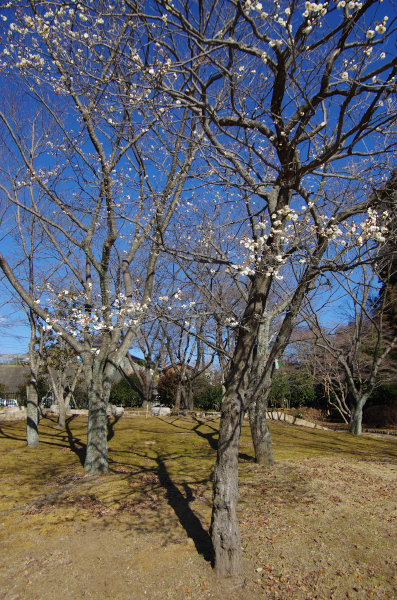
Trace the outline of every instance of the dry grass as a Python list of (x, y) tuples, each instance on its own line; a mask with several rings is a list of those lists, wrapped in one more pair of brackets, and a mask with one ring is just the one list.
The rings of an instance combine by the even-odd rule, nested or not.
[[(86, 434), (86, 419), (79, 417), (69, 420), (66, 432), (57, 431), (54, 420), (44, 419), (40, 425), (41, 444), (37, 450), (28, 450), (24, 437), (24, 425), (20, 423), (2, 423), (0, 431), (1, 466), (0, 534), (5, 553), (0, 573), (1, 600), (53, 600), (62, 581), (71, 598), (129, 600), (145, 598), (188, 598), (229, 597), (243, 599), (271, 598), (288, 600), (312, 598), (397, 598), (397, 582), (393, 578), (395, 554), (397, 439), (369, 436), (357, 438), (348, 434), (294, 427), (283, 423), (271, 423), (277, 462), (275, 469), (264, 470), (255, 465), (248, 427), (244, 427), (240, 458), (241, 497), (240, 512), (246, 561), (244, 585), (226, 589), (213, 580), (208, 561), (211, 553), (208, 533), (211, 505), (211, 480), (216, 451), (218, 424), (216, 420), (190, 419), (123, 418), (109, 427), (109, 437), (111, 474), (106, 477), (87, 475), (82, 468)], [(115, 574), (111, 581), (103, 575), (103, 563)], [(164, 575), (160, 583), (157, 574), (159, 567)], [(57, 583), (50, 587), (54, 571)], [(30, 587), (26, 588), (26, 577), (30, 578)], [(372, 563), (376, 572), (368, 571)], [(44, 540), (47, 548), (37, 541)]]

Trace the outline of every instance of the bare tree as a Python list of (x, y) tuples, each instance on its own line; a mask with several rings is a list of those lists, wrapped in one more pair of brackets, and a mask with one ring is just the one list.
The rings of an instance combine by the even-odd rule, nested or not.
[(66, 423), (66, 418), (76, 386), (81, 380), (81, 376), (83, 368), (83, 364), (72, 348), (61, 338), (59, 339), (55, 336), (48, 340), (49, 335), (43, 336), (45, 341), (40, 352), (43, 359), (44, 376), (47, 381), (52, 394), (53, 399), (59, 410), (58, 425), (58, 429), (65, 429)]
[(311, 330), (314, 337), (314, 350), (320, 349), (321, 365), (318, 370), (322, 373), (323, 383), (334, 396), (334, 400), (330, 400), (349, 424), (349, 432), (358, 435), (362, 435), (362, 418), (363, 408), (377, 385), (385, 382), (389, 365), (386, 361), (391, 352), (397, 346), (397, 337), (387, 325), (386, 317), (387, 309), (387, 293), (380, 295), (375, 306), (371, 301), (379, 290), (377, 274), (363, 268), (361, 281), (338, 280), (338, 284), (345, 292), (344, 301), (350, 308), (351, 317), (347, 324), (334, 328), (321, 325), (320, 318), (312, 303), (312, 313), (308, 320), (312, 325)]
[[(289, 3), (285, 9), (278, 3), (227, 2), (203, 3), (193, 10), (188, 2), (156, 2), (148, 22), (155, 25), (156, 39), (162, 46), (163, 57), (179, 83), (184, 77), (186, 87), (176, 90), (153, 62), (157, 85), (175, 99), (196, 111), (208, 144), (208, 157), (218, 178), (239, 191), (240, 221), (235, 233), (242, 238), (241, 216), (245, 210), (248, 260), (234, 266), (250, 280), (246, 307), (240, 321), (234, 353), (225, 383), (218, 455), (214, 478), (214, 503), (212, 521), (212, 535), (217, 573), (225, 576), (238, 574), (241, 563), (241, 544), (236, 512), (238, 491), (238, 447), (245, 408), (261, 396), (263, 402), (270, 390), (275, 363), (286, 347), (304, 299), (322, 272), (353, 267), (356, 261), (368, 260), (376, 243), (367, 238), (366, 255), (353, 258), (354, 236), (346, 239), (367, 209), (376, 206), (395, 189), (395, 176), (383, 188), (376, 161), (381, 163), (386, 177), (391, 175), (393, 167), (394, 122), (396, 115), (394, 94), (397, 59), (388, 53), (387, 41), (394, 33), (394, 22), (381, 14), (381, 22), (373, 9), (375, 2), (370, 0), (363, 4), (341, 2), (335, 7)], [(252, 382), (251, 373), (260, 325), (267, 311), (271, 291), (286, 271), (295, 275), (295, 284), (260, 376)], [(373, 193), (367, 182), (371, 176), (379, 189)]]
[[(191, 136), (192, 118), (189, 108), (175, 108), (171, 115), (169, 103), (159, 94), (150, 94), (147, 90), (151, 77), (146, 36), (141, 34), (138, 20), (126, 11), (123, 2), (111, 7), (100, 4), (70, 8), (45, 1), (32, 3), (22, 1), (7, 11), (10, 25), (4, 36), (2, 78), (12, 77), (13, 96), (31, 117), (23, 120), (3, 94), (0, 110), (5, 159), (12, 157), (0, 183), (1, 193), (10, 206), (35, 217), (53, 250), (46, 261), (49, 266), (54, 260), (62, 263), (63, 289), (52, 282), (40, 299), (26, 286), (11, 252), (0, 256), (0, 268), (33, 314), (41, 318), (81, 356), (88, 388), (89, 404), (88, 438), (85, 468), (93, 472), (106, 472), (108, 468), (106, 432), (106, 409), (113, 377), (150, 311), (161, 248), (168, 228), (181, 197), (198, 148), (199, 137)], [(63, 319), (50, 306), (60, 297), (69, 305)]]

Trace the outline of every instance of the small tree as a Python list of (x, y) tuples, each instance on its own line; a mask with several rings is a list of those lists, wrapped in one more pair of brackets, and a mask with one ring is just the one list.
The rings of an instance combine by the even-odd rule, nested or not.
[(346, 292), (345, 301), (350, 306), (353, 317), (347, 324), (330, 330), (321, 325), (318, 314), (313, 310), (311, 320), (315, 347), (320, 349), (321, 365), (318, 369), (318, 373), (322, 373), (325, 387), (329, 400), (340, 412), (345, 420), (349, 420), (349, 432), (360, 436), (362, 432), (362, 416), (363, 408), (376, 387), (385, 381), (387, 370), (386, 360), (397, 344), (397, 337), (387, 326), (385, 316), (388, 294), (382, 294), (376, 304), (376, 311), (370, 301), (371, 296), (377, 288), (377, 273), (369, 273), (368, 269), (362, 269), (362, 279), (358, 282), (338, 279), (338, 285)]
[(43, 366), (45, 370), (45, 377), (52, 394), (53, 399), (59, 410), (58, 427), (63, 430), (66, 425), (66, 417), (76, 386), (81, 380), (81, 376), (83, 369), (83, 364), (72, 348), (61, 338), (59, 339), (48, 332), (45, 343), (42, 348)]

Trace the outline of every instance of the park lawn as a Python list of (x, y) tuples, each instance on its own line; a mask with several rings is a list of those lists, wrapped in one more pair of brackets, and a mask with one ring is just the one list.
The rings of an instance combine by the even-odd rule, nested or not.
[(66, 432), (55, 429), (56, 421), (45, 417), (40, 424), (41, 447), (33, 451), (26, 448), (23, 423), (2, 423), (0, 429), (1, 482), (0, 499), (0, 540), (3, 550), (0, 569), (0, 600), (53, 600), (61, 584), (67, 598), (130, 600), (145, 598), (212, 598), (310, 600), (353, 598), (396, 598), (397, 439), (390, 436), (353, 436), (347, 433), (309, 429), (278, 422), (271, 423), (277, 464), (273, 469), (263, 469), (254, 463), (248, 425), (244, 426), (240, 455), (240, 519), (245, 560), (243, 576), (236, 582), (216, 582), (210, 567), (211, 551), (208, 532), (211, 512), (211, 481), (216, 452), (218, 419), (124, 417), (109, 426), (109, 452), (111, 471), (108, 476), (87, 475), (82, 466), (87, 423), (85, 417), (70, 418)]

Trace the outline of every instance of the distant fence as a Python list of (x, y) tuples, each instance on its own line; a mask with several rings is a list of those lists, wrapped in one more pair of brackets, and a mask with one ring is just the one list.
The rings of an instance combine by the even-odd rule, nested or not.
[(8, 391), (5, 391), (1, 392), (0, 390), (0, 399), (10, 400), (15, 399), (17, 400), (19, 405), (24, 406), (22, 405), (26, 405), (26, 397), (25, 393)]

